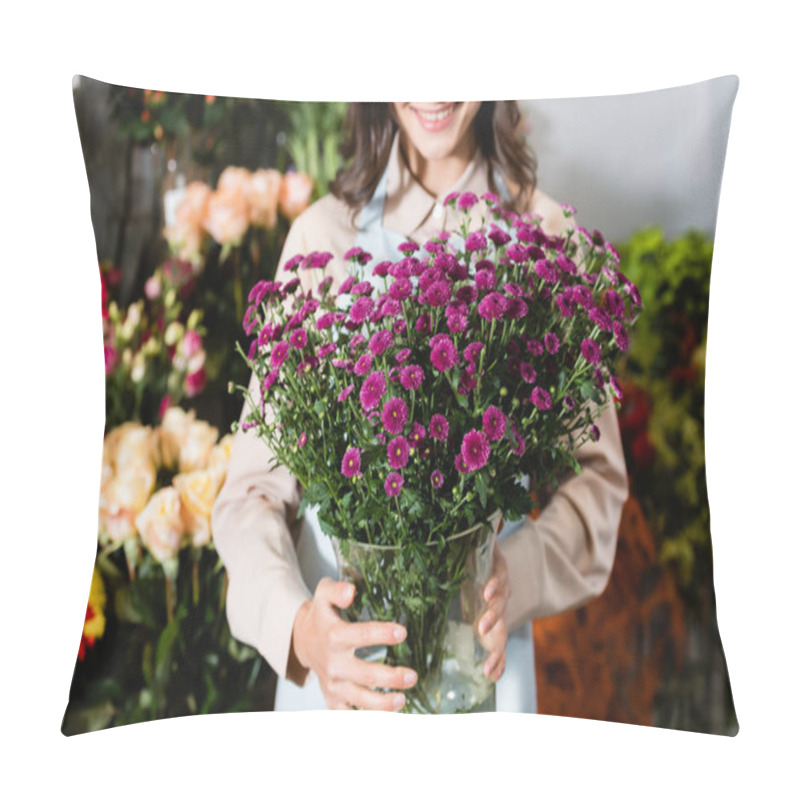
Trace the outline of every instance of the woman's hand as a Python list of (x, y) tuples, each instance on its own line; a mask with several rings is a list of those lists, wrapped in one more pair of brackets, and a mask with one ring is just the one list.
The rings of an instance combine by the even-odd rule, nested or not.
[(489, 605), (479, 620), (478, 631), (482, 643), (488, 654), (484, 667), (484, 674), (493, 681), (499, 680), (505, 670), (506, 662), (506, 648), (508, 636), (506, 612), (510, 591), (507, 564), (499, 548), (495, 546), (493, 553), (493, 569), (492, 574), (484, 589), (484, 599)]
[(410, 669), (370, 663), (355, 656), (355, 649), (377, 645), (395, 645), (404, 640), (407, 634), (404, 627), (391, 622), (345, 622), (335, 609), (345, 609), (353, 602), (356, 587), (350, 582), (336, 582), (326, 577), (320, 581), (312, 598), (300, 607), (293, 626), (292, 643), (299, 664), (316, 674), (327, 703), (330, 709), (350, 709), (399, 710), (406, 703), (403, 692), (383, 693), (371, 690), (375, 688), (403, 690), (413, 686), (417, 679), (416, 673)]

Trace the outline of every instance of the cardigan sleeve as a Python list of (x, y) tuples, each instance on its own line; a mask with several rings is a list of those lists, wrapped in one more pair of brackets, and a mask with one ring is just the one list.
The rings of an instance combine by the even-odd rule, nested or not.
[(622, 507), (628, 495), (628, 483), (616, 411), (610, 405), (599, 416), (596, 423), (600, 432), (600, 440), (586, 442), (575, 454), (582, 471), (563, 482), (536, 519), (528, 518), (499, 545), (508, 565), (511, 592), (508, 608), (508, 625), (511, 630), (523, 621), (558, 613), (574, 608), (600, 595), (605, 588), (613, 566)]
[[(211, 521), (213, 540), (228, 574), (226, 613), (233, 636), (257, 649), (279, 676), (303, 684), (305, 676), (287, 675), (293, 625), (298, 608), (312, 596), (301, 575), (292, 534), (292, 526), (299, 504), (299, 488), (296, 478), (282, 465), (270, 470), (271, 454), (266, 444), (253, 430), (243, 431), (240, 426), (235, 436), (226, 478), (213, 508)], [(305, 240), (297, 220), (289, 231), (279, 262), (281, 266), (291, 256), (304, 250)], [(256, 376), (252, 373), (248, 391), (254, 402), (260, 402), (260, 389)], [(245, 400), (240, 419), (242, 423), (250, 407)]]

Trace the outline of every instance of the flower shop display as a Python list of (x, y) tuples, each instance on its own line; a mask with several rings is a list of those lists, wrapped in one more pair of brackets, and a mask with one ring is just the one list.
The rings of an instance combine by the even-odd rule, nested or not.
[[(231, 342), (244, 341), (239, 321), (244, 311), (245, 295), (258, 279), (271, 279), (289, 224), (309, 205), (314, 183), (306, 174), (292, 171), (282, 174), (273, 168), (251, 171), (239, 166), (228, 166), (222, 171), (214, 189), (202, 181), (193, 181), (181, 191), (173, 190), (170, 201), (175, 205), (167, 217), (164, 232), (174, 262), (178, 261), (183, 265), (181, 286), (194, 305), (202, 310), (205, 326), (215, 334), (206, 347), (205, 376), (212, 394), (226, 401), (225, 387), (231, 379), (238, 382), (244, 379), (244, 368), (240, 360), (229, 358)], [(234, 408), (226, 407), (221, 415), (226, 424), (236, 416)], [(158, 291), (157, 272), (153, 277), (154, 291)]]
[(224, 614), (226, 576), (211, 539), (210, 516), (214, 501), (225, 478), (233, 436), (220, 437), (217, 429), (177, 406), (167, 409), (160, 427), (128, 422), (111, 429), (104, 439), (98, 526), (98, 551), (70, 704), (63, 728), (68, 733), (178, 715), (266, 707), (265, 669), (258, 653), (232, 639)]
[[(106, 431), (127, 421), (153, 422), (161, 417), (166, 409), (200, 393), (206, 381), (203, 315), (198, 308), (186, 313), (181, 299), (182, 273), (188, 264), (171, 259), (160, 267), (147, 283), (145, 289), (146, 296), (122, 310), (110, 296), (103, 278), (102, 312), (106, 387)], [(101, 266), (101, 277), (111, 271)]]
[(248, 406), (242, 425), (264, 439), (274, 465), (286, 465), (304, 487), (301, 510), (316, 516), (323, 531), (334, 540), (342, 573), (358, 586), (350, 617), (398, 620), (409, 628), (408, 640), (370, 656), (414, 668), (421, 678), (406, 694), (406, 710), (421, 712), (468, 711), (493, 707), (493, 687), (482, 674), (484, 650), (475, 625), (481, 613), (481, 588), (491, 572), (492, 550), (501, 515), (512, 521), (532, 510), (531, 492), (521, 479), (529, 475), (533, 487), (553, 488), (578, 466), (574, 451), (599, 431), (594, 421), (605, 405), (622, 394), (612, 370), (615, 357), (628, 348), (628, 332), (642, 302), (635, 284), (619, 271), (617, 251), (599, 234), (574, 225), (574, 209), (564, 205), (566, 231), (562, 237), (547, 236), (538, 217), (504, 212), (494, 195), (451, 194), (446, 202), (464, 213), (460, 233), (402, 245), (397, 261), (370, 265), (371, 255), (355, 247), (345, 255), (354, 273), (339, 287), (320, 274), (332, 257), (329, 253), (298, 254), (283, 265), (286, 281), (260, 280), (250, 292), (242, 326), (252, 339), (248, 351), (238, 348), (259, 384), (256, 397), (240, 384)]

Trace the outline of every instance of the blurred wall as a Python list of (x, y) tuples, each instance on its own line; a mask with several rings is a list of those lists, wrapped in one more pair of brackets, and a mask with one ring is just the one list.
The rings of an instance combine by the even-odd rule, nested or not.
[(599, 228), (608, 239), (619, 241), (645, 225), (660, 225), (669, 237), (695, 227), (713, 236), (730, 121), (730, 105), (739, 85), (734, 75), (687, 86), (637, 94), (589, 98), (524, 101), (520, 105), (528, 120), (528, 133), (539, 162), (539, 188), (559, 201), (572, 204), (577, 210), (579, 223), (588, 228)]

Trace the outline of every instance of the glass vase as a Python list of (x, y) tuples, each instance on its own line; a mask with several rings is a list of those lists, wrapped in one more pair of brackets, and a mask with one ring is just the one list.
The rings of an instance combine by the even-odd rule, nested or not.
[(406, 626), (407, 638), (398, 645), (366, 648), (356, 651), (357, 656), (366, 660), (414, 669), (419, 677), (415, 686), (405, 691), (406, 701), (403, 711), (410, 713), (465, 713), (495, 710), (495, 685), (482, 672), (488, 654), (476, 627), (486, 607), (482, 592), (492, 572), (493, 551), (500, 514), (496, 513), (486, 521), (434, 543), (413, 543), (402, 546), (385, 546), (366, 544), (350, 539), (333, 539), (340, 578), (356, 584), (356, 594), (353, 603), (342, 614), (349, 621), (394, 621)]

